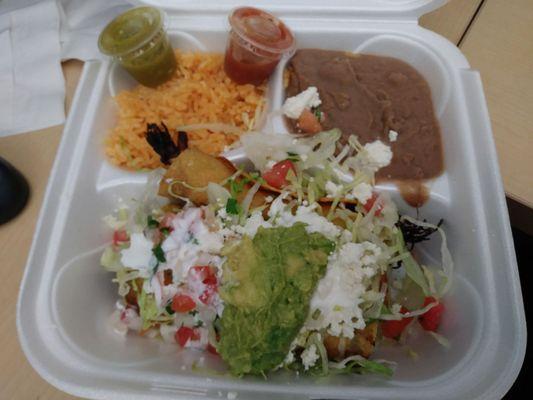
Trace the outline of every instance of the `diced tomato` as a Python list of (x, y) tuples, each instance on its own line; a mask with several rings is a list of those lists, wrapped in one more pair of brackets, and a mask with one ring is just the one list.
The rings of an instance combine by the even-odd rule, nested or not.
[(199, 297), (199, 300), (206, 305), (212, 302), (212, 299), (214, 295), (217, 291), (217, 286), (215, 285), (206, 285), (206, 288)]
[(153, 242), (157, 243), (161, 243), (164, 238), (163, 239), (163, 235), (159, 229), (155, 229), (157, 230), (153, 230), (152, 235), (153, 235), (152, 238)]
[[(371, 198), (363, 205), (363, 209), (368, 213), (372, 208), (378, 197), (378, 193), (373, 193)], [(382, 204), (378, 204), (375, 209), (374, 214), (376, 216), (380, 216), (383, 209), (383, 205)]]
[(193, 266), (189, 271), (189, 279), (202, 282), (204, 286), (202, 293), (197, 297), (201, 302), (205, 304), (210, 304), (214, 295), (218, 290), (218, 280), (216, 274), (216, 267), (210, 266)]
[(190, 273), (198, 277), (201, 282), (207, 285), (217, 285), (216, 268), (211, 266), (195, 266), (191, 268)]
[[(214, 346), (209, 343), (208, 343), (207, 347), (207, 351), (208, 351), (213, 354), (218, 355), (218, 352)], [(216, 342), (219, 343), (220, 341), (220, 337), (219, 333), (216, 333)]]
[(264, 172), (262, 175), (267, 184), (275, 188), (281, 189), (289, 183), (286, 178), (289, 171), (291, 170), (296, 173), (295, 167), (293, 163), (289, 160), (285, 160), (277, 163), (269, 170)]
[(383, 285), (388, 283), (388, 278), (386, 273), (383, 273), (380, 277), (380, 284), (379, 288), (381, 289), (383, 286)]
[(209, 343), (207, 346), (207, 351), (211, 353), (211, 354), (218, 355), (218, 352), (214, 346)]
[(172, 301), (172, 309), (176, 312), (186, 312), (191, 311), (195, 309), (196, 305), (195, 301), (189, 296), (184, 294), (179, 294), (175, 295)]
[(419, 322), (422, 327), (426, 330), (435, 332), (438, 328), (440, 324), (442, 316), (445, 310), (444, 305), (432, 297), (426, 297), (424, 301), (423, 307), (433, 303), (437, 302), (438, 304), (430, 309), (425, 313), (418, 318)]
[(304, 109), (299, 118), (297, 124), (299, 128), (300, 128), (302, 132), (307, 133), (313, 134), (318, 133), (322, 131), (322, 127), (319, 120), (315, 114), (308, 109)]
[(163, 285), (165, 286), (169, 285), (173, 283), (173, 271), (170, 269), (165, 269), (163, 272)]
[(120, 244), (128, 241), (129, 239), (127, 232), (124, 230), (115, 230), (113, 236), (113, 245), (116, 246)]
[(163, 216), (163, 217), (159, 225), (160, 228), (172, 228), (171, 224), (172, 220), (176, 217), (176, 214), (168, 212)]
[[(410, 318), (405, 318), (398, 320), (382, 321), (381, 326), (382, 333), (384, 337), (391, 338), (396, 338), (401, 335), (401, 334), (410, 322), (412, 321), (413, 317), (408, 317)], [(409, 311), (405, 307), (401, 307), (401, 313), (403, 314)]]
[(182, 347), (183, 347), (187, 344), (189, 340), (197, 340), (201, 337), (200, 336), (197, 331), (192, 328), (181, 326), (177, 331), (175, 335), (175, 339), (178, 344)]

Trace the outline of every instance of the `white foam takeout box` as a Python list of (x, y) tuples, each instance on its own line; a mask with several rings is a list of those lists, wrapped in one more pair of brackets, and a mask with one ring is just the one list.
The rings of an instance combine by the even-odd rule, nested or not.
[[(456, 272), (452, 288), (445, 300), (447, 311), (440, 331), (452, 344), (448, 350), (426, 335), (416, 340), (417, 360), (407, 356), (405, 349), (385, 347), (375, 356), (399, 362), (393, 379), (367, 375), (336, 376), (324, 379), (279, 373), (266, 380), (258, 377), (235, 378), (194, 370), (194, 362), (210, 368), (221, 368), (221, 362), (213, 356), (191, 350), (178, 352), (177, 346), (130, 335), (125, 340), (112, 333), (106, 321), (118, 299), (111, 275), (99, 266), (100, 251), (111, 235), (101, 219), (115, 208), (117, 198), (138, 197), (143, 191), (147, 174), (120, 170), (106, 162), (101, 141), (115, 122), (116, 107), (112, 95), (135, 84), (123, 70), (108, 61), (86, 61), (48, 185), (22, 284), (17, 312), (18, 333), (24, 352), (37, 372), (55, 387), (77, 396), (99, 399), (136, 399), (219, 398), (237, 394), (239, 399), (444, 399), (494, 399), (502, 397), (515, 380), (523, 360), (526, 343), (526, 330), (520, 286), (506, 205), (480, 76), (451, 42), (417, 25), (419, 16), (443, 4), (443, 0), (411, 0), (255, 1), (233, 1), (153, 0), (149, 3), (167, 10), (168, 27), (174, 46), (186, 50), (224, 51), (228, 28), (227, 15), (234, 6), (248, 4), (269, 10), (282, 18), (295, 33), (298, 47), (335, 49), (398, 57), (415, 67), (429, 81), (436, 113), (441, 124), (446, 173), (430, 183), (431, 199), (420, 210), (420, 216), (434, 222), (443, 217)], [(280, 108), (283, 98), (281, 64), (270, 82), (268, 94), (270, 109)], [(439, 262), (439, 237), (421, 246), (426, 261)], [(391, 193), (402, 213), (414, 215), (416, 211), (405, 204), (393, 186), (384, 185), (380, 188)], [(286, 132), (280, 119), (274, 126)]]

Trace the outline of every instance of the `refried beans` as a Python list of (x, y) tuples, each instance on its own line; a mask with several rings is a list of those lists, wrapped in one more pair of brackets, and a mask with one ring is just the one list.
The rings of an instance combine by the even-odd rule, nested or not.
[[(343, 144), (351, 134), (357, 135), (362, 145), (378, 139), (391, 146), (393, 157), (391, 164), (377, 172), (378, 180), (422, 180), (438, 176), (443, 170), (443, 156), (439, 125), (433, 109), (430, 89), (425, 79), (413, 67), (402, 61), (395, 58), (317, 49), (302, 49), (297, 51), (288, 64), (289, 80), (285, 96), (292, 97), (311, 86), (317, 87), (322, 103), (320, 107), (325, 116), (321, 123), (324, 130), (335, 128), (341, 128)], [(398, 133), (396, 141), (389, 141), (389, 133), (392, 130)], [(292, 131), (297, 132), (296, 121), (288, 120)]]

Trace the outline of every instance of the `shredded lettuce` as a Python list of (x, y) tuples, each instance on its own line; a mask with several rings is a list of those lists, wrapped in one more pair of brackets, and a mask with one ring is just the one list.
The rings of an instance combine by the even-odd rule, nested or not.
[(149, 329), (153, 324), (158, 323), (163, 323), (170, 322), (173, 317), (164, 311), (160, 310), (157, 305), (154, 295), (146, 293), (143, 289), (137, 296), (137, 300), (139, 307), (139, 312), (142, 322), (142, 329), (145, 330)]
[[(244, 219), (248, 216), (248, 215), (253, 198), (258, 191), (260, 187), (260, 183), (256, 182), (248, 191), (246, 195), (243, 200), (241, 205), (243, 213), (242, 214)], [(243, 224), (246, 221), (242, 220)]]
[(414, 260), (413, 256), (409, 254), (408, 256), (403, 259), (403, 265), (407, 275), (422, 289), (425, 295), (429, 295), (430, 292), (427, 280), (419, 264)]
[(100, 261), (101, 266), (105, 269), (110, 272), (117, 272), (125, 267), (121, 264), (121, 257), (119, 251), (115, 251), (111, 246), (105, 248), (104, 252), (102, 254)]
[(396, 233), (396, 238), (399, 249), (401, 256), (402, 264), (408, 277), (420, 287), (423, 291), (425, 295), (429, 295), (430, 291), (428, 282), (423, 270), (413, 257), (411, 253), (407, 249), (404, 242), (403, 235), (399, 228)]
[(315, 332), (310, 336), (308, 341), (309, 345), (315, 344), (319, 354), (321, 362), (321, 372), (323, 375), (327, 375), (329, 371), (329, 365), (327, 351), (321, 339), (321, 335)]
[(113, 282), (118, 283), (119, 289), (118, 287), (118, 292), (121, 297), (127, 295), (130, 289), (130, 285), (129, 282), (140, 277), (140, 271), (124, 268), (117, 271), (115, 279), (112, 280)]
[(382, 312), (379, 318), (381, 320), (399, 320), (404, 318), (415, 317), (422, 315), (434, 307), (439, 303), (437, 302), (433, 302), (420, 309), (414, 310), (404, 313), (393, 314), (393, 313)]
[(395, 364), (391, 362), (383, 360), (375, 361), (366, 359), (359, 355), (355, 355), (346, 358), (340, 362), (330, 362), (331, 372), (336, 373), (345, 373), (374, 374), (380, 374), (389, 377), (393, 376)]
[(446, 348), (450, 348), (450, 343), (448, 339), (442, 335), (432, 331), (428, 331), (429, 334), (441, 345)]
[(451, 255), (447, 246), (447, 241), (445, 233), (442, 228), (436, 225), (427, 222), (423, 222), (415, 219), (408, 216), (402, 216), (402, 218), (412, 223), (423, 227), (435, 229), (441, 236), (441, 248), (442, 270), (444, 278), (445, 278), (442, 287), (440, 287), (437, 293), (438, 297), (442, 297), (450, 289), (452, 281), (454, 265)]

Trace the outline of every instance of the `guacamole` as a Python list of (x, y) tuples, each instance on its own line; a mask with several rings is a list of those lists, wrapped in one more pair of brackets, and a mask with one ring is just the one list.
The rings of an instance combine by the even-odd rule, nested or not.
[(288, 352), (291, 344), (304, 323), (308, 313), (309, 303), (318, 282), (324, 276), (328, 260), (328, 255), (334, 250), (335, 244), (318, 233), (307, 233), (304, 224), (298, 223), (290, 227), (260, 228), (253, 239), (246, 236), (237, 244), (226, 249), (227, 260), (224, 265), (223, 283), (220, 289), (220, 295), (226, 304), (221, 319), (220, 331), (219, 354), (229, 364), (231, 372), (237, 375), (248, 374), (262, 374), (281, 364)]

